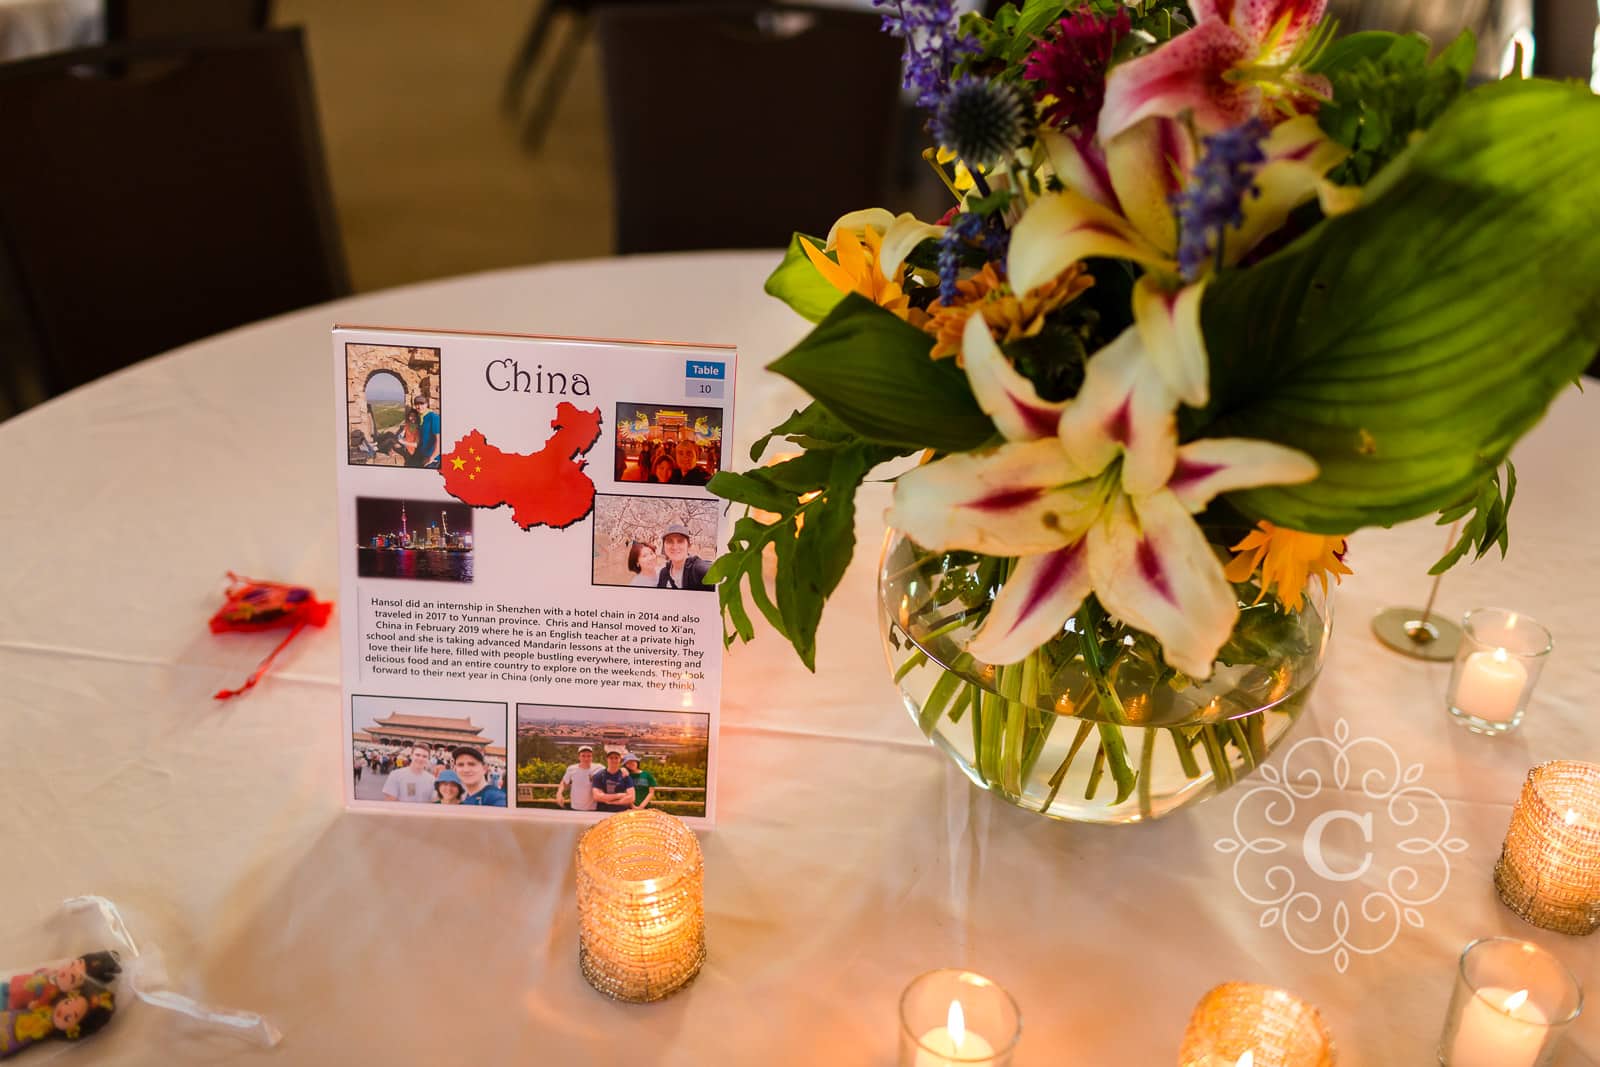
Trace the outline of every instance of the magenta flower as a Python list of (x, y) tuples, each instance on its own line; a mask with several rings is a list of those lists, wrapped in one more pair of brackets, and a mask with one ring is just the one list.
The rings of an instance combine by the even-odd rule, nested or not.
[(1094, 136), (1105, 93), (1106, 72), (1117, 42), (1131, 31), (1131, 23), (1126, 10), (1119, 10), (1113, 16), (1103, 17), (1082, 10), (1060, 20), (1050, 35), (1040, 41), (1028, 56), (1023, 75), (1040, 86), (1039, 98), (1054, 97), (1044, 116), (1045, 121), (1060, 127), (1074, 127), (1086, 137)]

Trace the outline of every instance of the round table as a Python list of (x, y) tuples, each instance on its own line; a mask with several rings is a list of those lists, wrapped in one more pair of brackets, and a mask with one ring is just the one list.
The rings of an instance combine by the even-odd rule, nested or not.
[[(1520, 475), (1509, 558), (1460, 567), (1443, 582), (1443, 612), (1496, 603), (1534, 614), (1555, 632), (1556, 647), (1521, 732), (1494, 740), (1458, 729), (1441, 705), (1448, 667), (1400, 658), (1375, 643), (1366, 621), (1382, 605), (1421, 601), (1444, 531), (1425, 522), (1354, 537), (1326, 670), (1295, 737), (1272, 761), (1305, 760), (1323, 780), (1297, 817), (1348, 809), (1353, 817), (1318, 838), (1322, 866), (1354, 881), (1320, 880), (1303, 868), (1306, 839), (1287, 832), (1280, 858), (1295, 871), (1300, 919), (1267, 914), (1262, 887), (1234, 870), (1255, 775), (1228, 794), (1157, 824), (1114, 829), (1053, 824), (977, 791), (928, 746), (899, 705), (878, 646), (873, 581), (886, 487), (863, 490), (856, 558), (824, 619), (814, 677), (771, 632), (729, 652), (724, 690), (718, 827), (704, 835), (709, 961), (692, 987), (643, 1008), (605, 1001), (578, 974), (571, 826), (387, 818), (344, 811), (336, 629), (302, 635), (255, 691), (223, 704), (210, 694), (245, 677), (278, 636), (208, 634), (227, 569), (337, 594), (328, 330), (334, 322), (736, 343), (740, 352), (736, 455), (802, 397), (760, 368), (805, 332), (805, 324), (760, 290), (776, 252), (606, 259), (498, 272), (366, 295), (252, 325), (134, 366), (1, 424), (9, 553), (0, 602), (0, 735), (9, 841), (0, 898), (0, 958), (20, 967), (51, 950), (42, 922), (65, 896), (94, 891), (122, 903), (136, 934), (160, 947), (179, 992), (269, 1016), (287, 1035), (277, 1058), (310, 1065), (359, 1055), (381, 1063), (566, 1062), (585, 1055), (665, 1064), (889, 1064), (895, 1059), (898, 993), (915, 974), (941, 966), (970, 966), (1009, 987), (1024, 1011), (1018, 1065), (1171, 1064), (1191, 1006), (1212, 984), (1239, 978), (1289, 987), (1321, 1007), (1346, 1067), (1431, 1063), (1461, 946), (1480, 935), (1520, 935), (1554, 950), (1590, 989), (1600, 987), (1600, 943), (1531, 929), (1498, 903), (1489, 878), (1522, 777), (1539, 760), (1596, 757), (1600, 490), (1600, 398), (1569, 389), (1514, 454)], [(1348, 824), (1370, 808), (1357, 781), (1335, 782), (1339, 749), (1388, 750), (1428, 794), (1429, 833), (1465, 843), (1442, 870), (1370, 843)], [(249, 1063), (262, 1054), (141, 1007), (97, 1039), (100, 1062)], [(1404, 864), (1443, 887), (1392, 925), (1357, 913), (1341, 935), (1331, 922), (1339, 900), (1384, 897)], [(1600, 1022), (1590, 1013), (1574, 1026), (1565, 1063), (1600, 1059)]]

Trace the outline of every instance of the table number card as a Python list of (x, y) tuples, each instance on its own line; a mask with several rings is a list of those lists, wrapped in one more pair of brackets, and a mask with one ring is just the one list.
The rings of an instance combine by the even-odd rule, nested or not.
[(716, 597), (703, 578), (725, 540), (724, 507), (704, 486), (729, 457), (736, 354), (731, 347), (342, 327), (334, 328), (337, 441), (345, 797), (352, 809), (401, 814), (591, 820), (641, 804), (708, 826), (714, 821), (722, 643)]

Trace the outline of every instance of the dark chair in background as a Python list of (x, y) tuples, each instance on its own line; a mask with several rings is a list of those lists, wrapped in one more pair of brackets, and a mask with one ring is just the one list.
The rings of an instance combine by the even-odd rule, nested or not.
[(332, 202), (301, 32), (293, 29), (239, 36), (188, 38), (115, 45), (0, 66), (0, 142), (8, 147), (0, 175), (0, 337), (31, 351), (31, 362), (7, 359), (14, 407), (59, 392), (146, 357), (234, 326), (348, 294), (349, 284)]
[(588, 33), (591, 14), (598, 0), (540, 0), (540, 6), (529, 25), (508, 72), (502, 95), (502, 109), (513, 116), (519, 111), (526, 83), (533, 74), (558, 16), (565, 22), (564, 32), (553, 58), (553, 65), (545, 74), (536, 102), (527, 114), (522, 131), (523, 144), (535, 152), (541, 145), (551, 117), (569, 80), (580, 49)]
[(881, 32), (879, 14), (824, 8), (606, 7), (597, 14), (612, 150), (617, 251), (624, 253), (685, 249), (783, 247), (794, 230), (822, 233), (845, 211), (888, 204), (898, 108), (900, 42)]
[(202, 34), (251, 32), (266, 30), (270, 17), (272, 0), (107, 0), (105, 7), (106, 39), (108, 43)]
[[(558, 18), (564, 26), (560, 41), (555, 47), (549, 68), (544, 74), (534, 105), (526, 111), (521, 134), (524, 147), (535, 152), (542, 146), (544, 137), (570, 78), (580, 51), (590, 32), (593, 14), (608, 0), (541, 0), (520, 45), (507, 75), (502, 95), (502, 110), (514, 115), (519, 112), (527, 84), (534, 76)], [(679, 0), (621, 0), (635, 7), (651, 1), (670, 8), (678, 6)], [(764, 5), (762, 0), (743, 0), (743, 5), (753, 9)]]

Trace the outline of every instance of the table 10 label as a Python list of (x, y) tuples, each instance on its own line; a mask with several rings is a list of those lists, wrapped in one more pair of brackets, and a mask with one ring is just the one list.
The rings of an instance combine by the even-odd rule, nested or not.
[(721, 362), (711, 362), (691, 360), (686, 362), (686, 396), (691, 399), (704, 398), (723, 398), (726, 378), (726, 365)]

